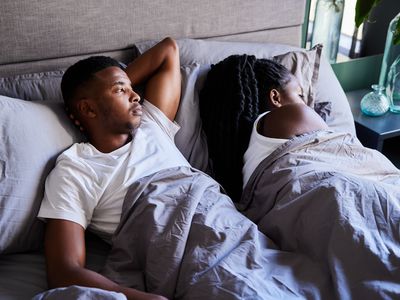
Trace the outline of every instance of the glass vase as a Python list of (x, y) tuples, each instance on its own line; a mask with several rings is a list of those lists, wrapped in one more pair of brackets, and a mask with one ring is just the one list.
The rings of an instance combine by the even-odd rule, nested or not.
[(366, 94), (362, 99), (360, 103), (361, 111), (365, 114), (369, 116), (380, 116), (386, 113), (389, 109), (389, 102), (387, 97), (384, 92), (385, 87), (378, 85), (372, 85), (373, 91)]
[(386, 94), (389, 99), (390, 107), (390, 111), (396, 113), (400, 113), (400, 54), (393, 63), (390, 68), (388, 74), (387, 82), (386, 87)]
[(339, 46), (339, 42), (344, 9), (344, 0), (318, 0), (316, 5), (314, 22), (311, 41), (311, 45), (315, 45), (319, 43), (323, 43), (323, 48), (322, 52), (327, 59), (328, 59), (330, 63), (335, 63), (336, 61)]
[(400, 45), (394, 45), (393, 42), (394, 34), (396, 27), (396, 25), (400, 18), (400, 12), (390, 22), (388, 27), (386, 39), (385, 46), (380, 73), (379, 80), (379, 85), (386, 87), (388, 82), (387, 81), (388, 74), (390, 66), (392, 65), (395, 60), (400, 54)]

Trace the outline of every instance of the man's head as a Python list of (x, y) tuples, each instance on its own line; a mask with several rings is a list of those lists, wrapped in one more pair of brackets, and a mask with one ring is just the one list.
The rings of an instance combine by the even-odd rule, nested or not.
[(139, 126), (141, 113), (141, 108), (138, 102), (140, 98), (132, 89), (130, 80), (125, 72), (117, 61), (111, 58), (103, 56), (95, 56), (79, 61), (67, 69), (62, 79), (61, 87), (65, 105), (70, 115), (83, 126), (90, 136), (93, 136), (95, 132), (112, 135), (125, 134)]
[(93, 56), (86, 59), (81, 60), (69, 67), (63, 76), (61, 84), (61, 89), (65, 105), (68, 110), (72, 111), (74, 106), (75, 102), (79, 96), (78, 91), (84, 87), (84, 85), (94, 78), (94, 74), (106, 68), (111, 67), (120, 67), (119, 62), (109, 57), (103, 56)]
[(305, 103), (303, 97), (303, 91), (296, 78), (285, 66), (273, 60), (267, 59), (258, 59), (254, 68), (257, 81), (259, 97), (259, 101), (267, 101), (268, 109), (273, 109), (287, 104), (300, 103)]

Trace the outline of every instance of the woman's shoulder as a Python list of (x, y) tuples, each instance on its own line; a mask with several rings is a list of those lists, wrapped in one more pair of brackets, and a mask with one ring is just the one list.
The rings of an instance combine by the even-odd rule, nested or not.
[(290, 104), (282, 106), (273, 110), (264, 116), (262, 121), (262, 125), (259, 132), (265, 136), (275, 138), (290, 138), (294, 136), (317, 130), (328, 129), (327, 125), (319, 115), (311, 108), (304, 104), (297, 104)]

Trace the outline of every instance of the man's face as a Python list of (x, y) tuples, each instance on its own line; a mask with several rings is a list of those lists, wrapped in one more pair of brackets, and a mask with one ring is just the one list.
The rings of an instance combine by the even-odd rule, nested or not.
[(97, 114), (96, 116), (102, 127), (113, 134), (126, 134), (139, 127), (142, 113), (142, 108), (139, 103), (140, 97), (132, 89), (131, 82), (126, 73), (121, 69), (117, 67), (109, 67), (96, 73), (91, 87), (95, 96), (95, 104), (97, 108)]

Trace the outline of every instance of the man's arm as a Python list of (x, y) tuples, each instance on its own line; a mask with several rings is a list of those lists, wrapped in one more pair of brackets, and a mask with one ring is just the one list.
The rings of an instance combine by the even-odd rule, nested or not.
[(85, 268), (86, 253), (85, 244), (85, 237), (84, 228), (78, 224), (70, 221), (63, 220), (49, 219), (46, 225), (45, 244), (45, 252), (46, 258), (48, 283), (50, 288), (70, 286), (71, 285), (77, 285), (100, 288), (106, 290), (120, 292), (124, 294), (128, 299), (147, 300), (160, 300), (167, 299), (163, 297), (146, 293), (133, 289), (121, 286), (110, 280), (100, 274)]
[(170, 120), (174, 120), (179, 104), (181, 89), (181, 78), (180, 71), (179, 50), (175, 41), (170, 38), (166, 38), (160, 42), (137, 58), (127, 67), (126, 71), (133, 85), (134, 86), (146, 82), (145, 98), (160, 109)]

